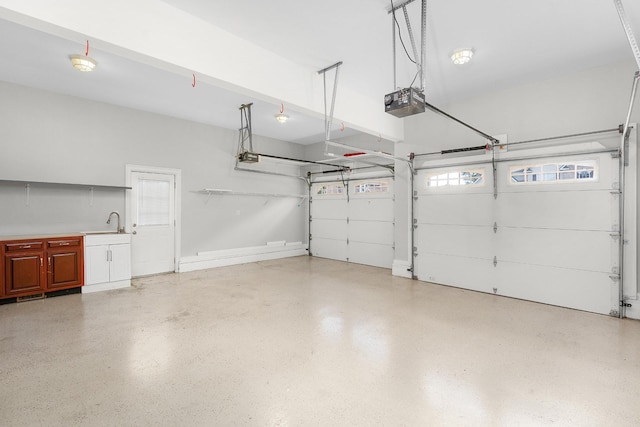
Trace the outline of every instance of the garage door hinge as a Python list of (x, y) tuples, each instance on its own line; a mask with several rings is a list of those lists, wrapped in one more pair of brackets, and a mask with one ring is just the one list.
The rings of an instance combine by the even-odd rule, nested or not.
[(310, 214), (309, 219), (310, 223), (312, 221), (312, 217)]
[(628, 308), (632, 307), (632, 304), (625, 301), (626, 300), (621, 300), (623, 301), (620, 301), (620, 307), (623, 307)]
[(611, 158), (615, 159), (620, 158), (621, 155), (619, 151), (615, 151), (617, 152), (612, 152), (611, 154)]
[(494, 268), (495, 267), (497, 267), (498, 259), (497, 261), (497, 256), (494, 256), (493, 261)]
[(494, 233), (497, 233), (498, 228), (497, 223), (498, 222), (494, 222), (493, 229)]
[[(349, 241), (348, 237), (346, 241), (347, 245), (349, 245)], [(348, 258), (347, 257), (347, 259), (348, 259)]]
[(613, 274), (609, 275), (609, 278), (614, 281), (616, 281), (620, 280), (620, 278), (619, 274)]
[(616, 240), (620, 238), (620, 233), (610, 233), (610, 237), (611, 237)]

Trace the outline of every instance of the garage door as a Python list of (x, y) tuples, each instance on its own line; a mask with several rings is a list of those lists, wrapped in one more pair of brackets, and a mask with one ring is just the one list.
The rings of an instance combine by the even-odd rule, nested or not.
[(391, 268), (394, 253), (393, 178), (371, 179), (352, 180), (344, 183), (326, 182), (313, 183), (311, 190), (310, 228), (311, 234), (310, 253), (315, 256), (387, 268)]
[(494, 198), (492, 165), (489, 161), (471, 166), (446, 167), (420, 171), (415, 184), (418, 192), (416, 243), (416, 276), (422, 280), (605, 314), (617, 309), (618, 232), (619, 228), (618, 160), (607, 153), (566, 155), (555, 157), (522, 157), (518, 160), (504, 160), (497, 164), (497, 198)]

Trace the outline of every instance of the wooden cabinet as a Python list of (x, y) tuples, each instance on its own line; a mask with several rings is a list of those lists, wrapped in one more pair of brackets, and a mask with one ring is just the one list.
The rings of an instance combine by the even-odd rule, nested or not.
[(83, 260), (82, 237), (69, 238), (50, 240), (47, 241), (47, 288), (51, 290), (56, 289), (63, 289), (82, 286)]
[(9, 298), (33, 295), (53, 291), (78, 287), (83, 285), (83, 236), (71, 236), (46, 239), (32, 239), (10, 240), (0, 242), (2, 249), (2, 289), (0, 293), (0, 298)]
[(8, 297), (44, 292), (46, 285), (46, 280), (44, 258), (44, 241), (28, 240), (30, 241), (10, 242), (4, 242), (4, 264), (5, 296)]

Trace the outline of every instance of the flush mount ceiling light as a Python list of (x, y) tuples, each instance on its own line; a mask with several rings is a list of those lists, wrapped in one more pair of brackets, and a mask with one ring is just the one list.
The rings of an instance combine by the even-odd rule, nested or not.
[(74, 68), (80, 71), (84, 72), (88, 72), (93, 71), (97, 64), (95, 60), (87, 56), (77, 55), (71, 55), (69, 57)]
[(462, 48), (454, 51), (451, 55), (451, 59), (454, 64), (459, 65), (463, 65), (468, 63), (472, 58), (475, 51), (471, 48)]
[(285, 123), (289, 118), (288, 116), (282, 113), (278, 113), (280, 114), (275, 115), (276, 120), (280, 123)]

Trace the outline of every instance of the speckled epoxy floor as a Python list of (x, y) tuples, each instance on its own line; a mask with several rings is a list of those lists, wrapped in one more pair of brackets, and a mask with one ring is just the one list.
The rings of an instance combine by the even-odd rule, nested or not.
[(0, 425), (31, 426), (111, 425), (115, 426), (274, 425), (479, 425), (640, 425), (640, 322), (618, 319), (392, 277), (388, 270), (307, 257), (301, 257), (203, 271), (136, 279), (131, 289), (62, 297), (0, 306)]

